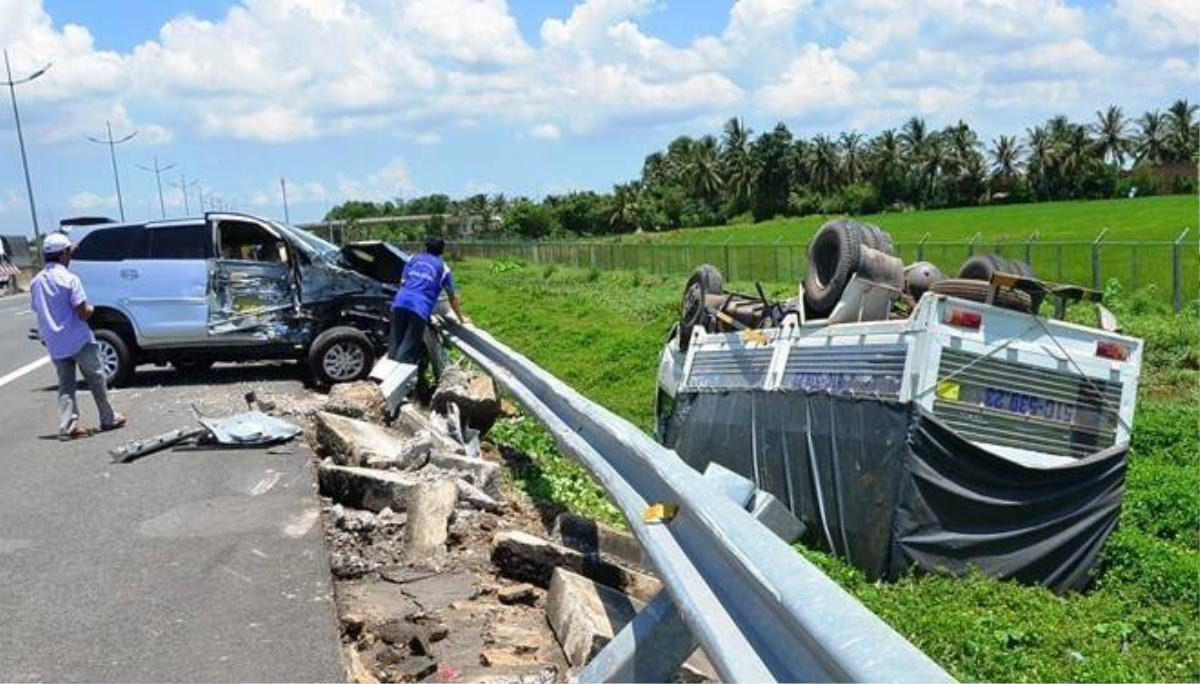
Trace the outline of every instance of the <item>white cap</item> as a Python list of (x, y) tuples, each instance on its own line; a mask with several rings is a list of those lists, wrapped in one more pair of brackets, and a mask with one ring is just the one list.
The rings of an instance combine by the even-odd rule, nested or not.
[(53, 255), (58, 254), (72, 246), (71, 240), (66, 234), (59, 232), (55, 232), (47, 235), (44, 240), (42, 246), (43, 255)]

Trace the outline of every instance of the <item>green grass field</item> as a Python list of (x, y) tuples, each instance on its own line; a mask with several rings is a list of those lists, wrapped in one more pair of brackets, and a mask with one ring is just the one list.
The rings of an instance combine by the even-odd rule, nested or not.
[[(1200, 474), (1198, 470), (1197, 349), (1200, 330), (1195, 303), (1176, 317), (1157, 299), (1114, 292), (1110, 302), (1129, 332), (1147, 339), (1143, 384), (1120, 527), (1104, 548), (1094, 590), (1082, 595), (1057, 596), (1045, 590), (981, 577), (910, 576), (894, 584), (870, 582), (851, 566), (818, 550), (798, 549), (959, 679), (977, 681), (1197, 681), (1200, 677)], [(668, 328), (676, 319), (683, 278), (471, 259), (455, 265), (465, 307), (475, 321), (583, 393), (648, 430), (651, 424), (658, 353)], [(548, 434), (529, 418), (519, 417), (498, 423), (488, 438), (523, 452), (531, 459), (513, 480), (536, 498), (621, 525), (618, 513), (581, 468), (558, 454)], [(772, 295), (790, 293), (795, 285), (787, 282), (766, 286)]]
[[(898, 243), (915, 245), (927, 232), (931, 241), (968, 241), (978, 232), (986, 242), (1023, 242), (1036, 231), (1044, 241), (1093, 241), (1103, 228), (1109, 228), (1107, 240), (1168, 241), (1175, 240), (1184, 227), (1192, 227), (1191, 239), (1196, 242), (1200, 201), (1196, 195), (1173, 195), (1127, 199), (1051, 202), (874, 214), (860, 217), (889, 231)], [(810, 216), (801, 218), (782, 218), (755, 224), (740, 224), (621, 236), (614, 239), (624, 242), (699, 243), (763, 244), (778, 241), (782, 244), (806, 244), (816, 229), (829, 217)]]

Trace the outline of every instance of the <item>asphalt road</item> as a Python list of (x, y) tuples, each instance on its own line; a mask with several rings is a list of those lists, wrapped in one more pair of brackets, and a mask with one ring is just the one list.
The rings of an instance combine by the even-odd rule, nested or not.
[[(65, 444), (56, 441), (54, 372), (51, 365), (29, 366), (45, 356), (39, 344), (25, 338), (32, 321), (26, 294), (0, 300), (0, 681), (62, 680), (183, 681), (344, 681), (326, 550), (320, 529), (319, 506), (309, 453), (298, 443), (275, 449), (161, 452), (127, 465), (112, 465), (106, 451), (129, 440), (190, 424), (193, 402), (207, 413), (223, 414), (245, 407), (240, 397), (249, 388), (283, 395), (300, 389), (293, 366), (216, 367), (200, 381), (184, 381), (170, 369), (142, 371), (131, 388), (114, 391), (113, 404), (130, 419), (128, 428)], [(80, 388), (81, 415), (93, 426), (98, 419), (89, 393)]]

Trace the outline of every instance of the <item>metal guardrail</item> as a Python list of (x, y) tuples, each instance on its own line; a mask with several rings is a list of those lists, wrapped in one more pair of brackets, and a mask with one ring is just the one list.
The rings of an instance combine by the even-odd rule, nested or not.
[[(689, 631), (695, 637), (724, 681), (948, 681), (951, 677), (940, 667), (720, 491), (715, 484), (685, 464), (677, 454), (654, 441), (634, 425), (588, 399), (480, 329), (444, 319), (442, 328), (449, 341), (488, 373), (549, 429), (559, 446), (591, 472), (625, 516)], [(657, 502), (678, 505), (678, 512), (666, 523), (647, 523), (642, 519), (647, 507)]]

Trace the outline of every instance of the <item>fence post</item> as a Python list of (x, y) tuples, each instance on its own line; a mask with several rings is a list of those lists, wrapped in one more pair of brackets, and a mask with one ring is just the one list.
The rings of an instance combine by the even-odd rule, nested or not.
[(917, 261), (925, 261), (925, 244), (931, 234), (927, 232), (919, 239), (917, 250)]
[(774, 281), (777, 282), (781, 281), (779, 263), (779, 246), (782, 236), (778, 236), (772, 244), (772, 248), (774, 267)]
[(1035, 230), (1025, 242), (1025, 262), (1031, 266), (1032, 266), (1032, 249), (1033, 243), (1039, 239), (1040, 235), (1039, 231)]
[(1181, 256), (1180, 252), (1183, 242), (1190, 230), (1190, 227), (1186, 227), (1175, 241), (1172, 248), (1172, 272), (1173, 306), (1175, 312), (1180, 311), (1183, 305), (1182, 280), (1181, 267)]
[(1092, 270), (1093, 290), (1101, 290), (1101, 276), (1100, 251), (1103, 240), (1109, 228), (1104, 228), (1092, 243)]
[(968, 244), (968, 249), (967, 258), (974, 256), (977, 243), (982, 237), (981, 233), (977, 232), (971, 239)]

